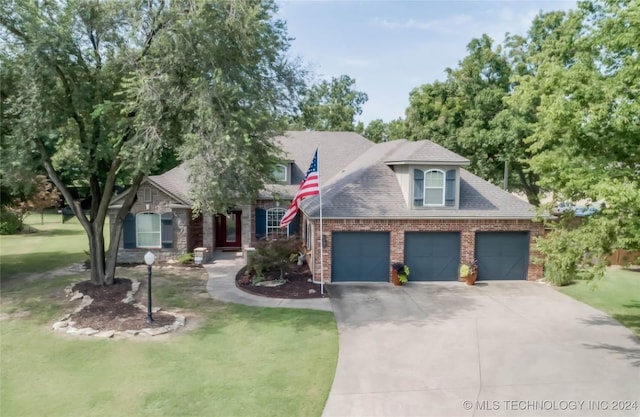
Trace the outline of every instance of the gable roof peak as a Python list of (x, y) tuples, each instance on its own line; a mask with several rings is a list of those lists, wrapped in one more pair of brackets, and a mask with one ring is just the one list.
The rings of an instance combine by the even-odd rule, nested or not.
[(384, 162), (388, 165), (425, 164), (436, 164), (462, 166), (469, 165), (469, 160), (448, 149), (429, 140), (409, 141), (403, 139), (397, 149), (388, 156)]

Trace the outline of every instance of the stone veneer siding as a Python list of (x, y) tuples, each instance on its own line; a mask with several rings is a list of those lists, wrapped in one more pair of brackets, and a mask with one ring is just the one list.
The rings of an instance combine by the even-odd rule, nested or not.
[[(130, 212), (134, 215), (143, 212), (151, 212), (161, 214), (169, 212), (173, 212), (173, 247), (169, 249), (167, 248), (146, 248), (124, 249), (123, 240), (120, 240), (118, 252), (118, 262), (123, 263), (140, 263), (144, 262), (144, 254), (150, 251), (155, 255), (157, 261), (165, 261), (174, 259), (187, 252), (188, 246), (188, 226), (191, 220), (191, 210), (187, 208), (171, 208), (171, 204), (176, 204), (169, 196), (156, 188), (148, 184), (144, 184), (139, 188), (136, 201), (133, 205)], [(151, 202), (147, 203), (144, 200), (144, 194), (146, 189), (151, 189)], [(112, 225), (118, 209), (110, 209), (109, 214), (110, 220)]]
[[(404, 260), (404, 242), (405, 232), (460, 232), (461, 238), (461, 262), (471, 262), (474, 257), (476, 232), (506, 231), (530, 231), (530, 245), (528, 275), (527, 280), (535, 280), (543, 277), (543, 265), (534, 263), (534, 259), (541, 255), (535, 249), (535, 238), (544, 234), (543, 223), (527, 220), (503, 220), (475, 219), (471, 220), (437, 219), (407, 219), (403, 220), (383, 219), (376, 220), (372, 219), (323, 219), (324, 250), (323, 257), (324, 279), (327, 283), (331, 282), (331, 254), (332, 232), (366, 231), (377, 232), (390, 232), (390, 262)], [(314, 279), (320, 282), (320, 232), (319, 220), (312, 220), (315, 238), (314, 245)], [(389, 271), (389, 282), (391, 279), (391, 271)]]

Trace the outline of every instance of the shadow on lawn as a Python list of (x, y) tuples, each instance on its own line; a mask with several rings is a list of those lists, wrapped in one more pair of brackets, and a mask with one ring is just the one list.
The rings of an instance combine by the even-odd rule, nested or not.
[(25, 254), (7, 255), (2, 255), (2, 261), (0, 277), (0, 288), (3, 290), (7, 289), (7, 286), (16, 284), (31, 275), (38, 274), (45, 274), (54, 270), (68, 266), (74, 262), (78, 262), (86, 258), (86, 254), (70, 254), (67, 252), (33, 252)]
[(30, 230), (24, 233), (21, 233), (19, 236), (26, 239), (30, 238), (34, 238), (52, 236), (71, 236), (84, 235), (85, 233), (84, 229), (79, 229), (75, 230), (69, 229), (40, 230), (36, 227), (31, 226)]

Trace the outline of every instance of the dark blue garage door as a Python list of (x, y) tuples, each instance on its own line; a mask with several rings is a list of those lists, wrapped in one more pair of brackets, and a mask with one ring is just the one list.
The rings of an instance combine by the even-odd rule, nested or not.
[(475, 251), (478, 262), (478, 280), (522, 280), (527, 278), (529, 255), (529, 232), (478, 232), (475, 237)]
[(332, 237), (332, 265), (331, 272), (332, 282), (346, 282), (353, 281), (370, 282), (374, 281), (381, 282), (389, 282), (390, 264), (389, 260), (390, 252), (390, 242), (389, 233), (385, 232), (333, 232)]
[(405, 235), (405, 263), (410, 267), (410, 274), (409, 279), (412, 281), (454, 281), (458, 279), (458, 269), (460, 262), (460, 233), (417, 232), (407, 232)]

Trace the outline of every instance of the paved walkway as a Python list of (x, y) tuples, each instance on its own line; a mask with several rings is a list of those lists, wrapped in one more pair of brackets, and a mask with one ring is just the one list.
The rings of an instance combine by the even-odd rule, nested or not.
[(320, 299), (286, 299), (266, 297), (250, 294), (237, 288), (235, 284), (235, 278), (238, 272), (245, 264), (242, 253), (238, 252), (226, 252), (216, 251), (212, 262), (203, 265), (209, 276), (207, 287), (208, 293), (214, 298), (221, 301), (260, 307), (301, 308), (328, 311), (332, 311), (330, 300), (328, 298)]

